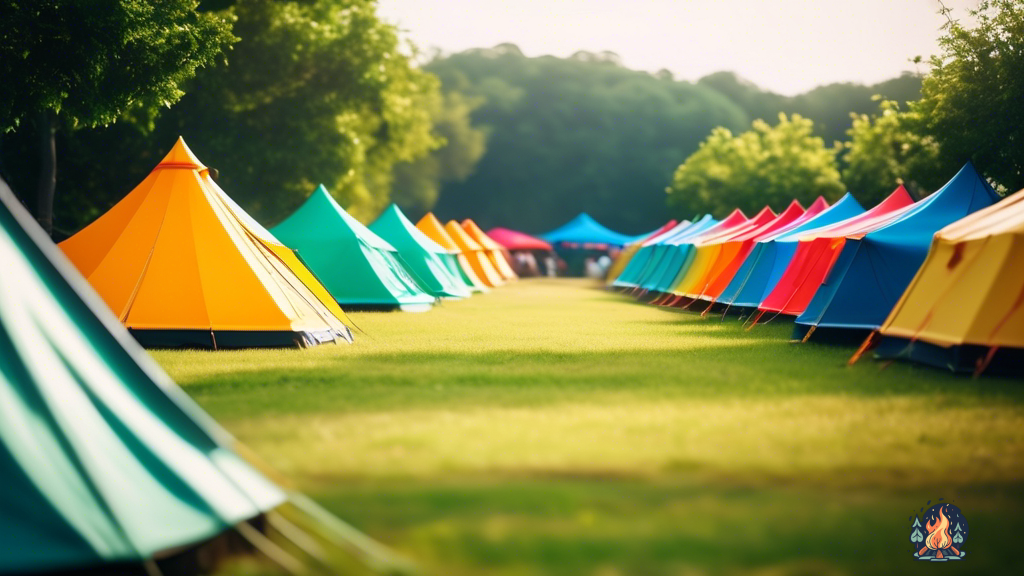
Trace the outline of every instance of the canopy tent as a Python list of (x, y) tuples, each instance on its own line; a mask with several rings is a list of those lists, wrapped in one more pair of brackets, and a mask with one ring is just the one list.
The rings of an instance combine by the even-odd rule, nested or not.
[(443, 226), (445, 230), (461, 251), (465, 254), (470, 265), (477, 276), (489, 287), (495, 287), (503, 285), (505, 281), (494, 267), (482, 246), (472, 239), (456, 221), (451, 220)]
[(510, 229), (498, 227), (487, 231), (487, 235), (492, 239), (503, 246), (510, 251), (551, 251), (553, 248), (549, 243), (530, 235)]
[(559, 244), (569, 248), (595, 249), (600, 250), (607, 249), (611, 247), (621, 247), (647, 236), (651, 233), (644, 234), (637, 236), (630, 236), (613, 231), (603, 226), (586, 213), (581, 213), (562, 226), (546, 233), (537, 235), (551, 244)]
[[(814, 218), (829, 208), (827, 201), (819, 196), (805, 211), (801, 207), (797, 212), (792, 205), (775, 220), (723, 244), (720, 252), (708, 275), (707, 282), (699, 292), (695, 291), (693, 297), (713, 303), (729, 284), (760, 241), (773, 237), (784, 231), (790, 230)], [(792, 219), (789, 214), (790, 209), (798, 214)]]
[(473, 220), (467, 219), (462, 222), (462, 227), (465, 232), (484, 249), (488, 258), (501, 277), (506, 281), (519, 278), (512, 269), (509, 262), (509, 255), (505, 247), (496, 242), (484, 233)]
[(668, 230), (643, 241), (640, 248), (616, 279), (612, 283), (613, 288), (628, 289), (637, 287), (639, 281), (649, 273), (653, 262), (660, 260), (661, 252), (657, 249), (669, 239), (680, 235), (691, 229), (698, 230), (718, 223), (709, 215), (705, 215), (696, 221), (685, 220)]
[(660, 228), (644, 238), (633, 242), (626, 246), (616, 258), (606, 273), (606, 284), (612, 285), (635, 255), (652, 239), (660, 236), (671, 230), (675, 230), (679, 223), (675, 220), (671, 220)]
[[(715, 234), (705, 234), (688, 246), (689, 254), (687, 261), (673, 280), (668, 292), (676, 296), (684, 297), (687, 292), (694, 290), (696, 285), (705, 277), (718, 252), (718, 247), (726, 242), (776, 220), (778, 216), (769, 206), (765, 206), (760, 212), (742, 224)], [(802, 212), (802, 208), (797, 204), (796, 209)], [(793, 214), (794, 218), (800, 214)]]
[(428, 237), (456, 255), (456, 261), (458, 265), (458, 271), (463, 279), (474, 291), (485, 292), (489, 291), (489, 287), (476, 274), (467, 254), (462, 251), (446, 230), (443, 224), (432, 213), (428, 213), (417, 222), (416, 227)]
[(285, 502), (285, 494), (226, 447), (233, 440), (190, 400), (139, 347), (99, 298), (0, 180), (0, 260), (4, 268), (4, 281), (0, 282), (0, 472), (5, 482), (0, 494), (0, 573), (54, 573), (82, 569), (111, 572), (193, 548)]
[(767, 312), (773, 312), (796, 316), (803, 312), (834, 263), (846, 236), (876, 229), (904, 213), (913, 206), (914, 201), (901, 185), (881, 203), (864, 213), (834, 224), (803, 233), (799, 239), (796, 251), (789, 265), (776, 285), (759, 306), (759, 316)]
[(805, 310), (796, 320), (795, 336), (799, 338), (809, 337), (817, 327), (852, 330), (872, 330), (878, 328), (902, 294), (925, 259), (933, 236), (939, 229), (998, 201), (999, 197), (990, 186), (969, 162), (941, 189), (919, 202), (895, 219), (876, 229), (848, 235), (836, 261)]
[(403, 261), (415, 276), (421, 286), (433, 296), (439, 298), (464, 298), (471, 295), (470, 287), (464, 282), (458, 272), (454, 254), (429, 238), (412, 224), (396, 204), (392, 204), (369, 226), (370, 230), (397, 249)]
[[(708, 262), (704, 267), (704, 272), (687, 286), (680, 284), (676, 291), (691, 299), (710, 299), (712, 291), (716, 295), (728, 282), (752, 249), (757, 240), (770, 236), (804, 217), (808, 213), (818, 214), (829, 206), (824, 198), (820, 197), (805, 211), (797, 200), (792, 201), (783, 212), (773, 219), (760, 225), (751, 226), (747, 230), (738, 232), (725, 239), (698, 247), (697, 262), (703, 257)], [(720, 286), (716, 292), (715, 284)]]
[(982, 209), (942, 229), (935, 235), (925, 261), (878, 331), (882, 338), (877, 350), (879, 356), (910, 359), (956, 370), (983, 370), (989, 361), (1016, 359), (1015, 368), (1019, 375), (1021, 350), (1024, 346), (1024, 238), (1024, 191), (1020, 191), (987, 208)]
[(435, 298), (421, 287), (399, 259), (397, 250), (345, 211), (321, 183), (299, 208), (273, 229), (274, 234), (296, 250), (302, 259), (324, 284), (337, 302), (346, 307), (373, 308), (397, 308), (410, 311), (420, 311), (429, 309)]
[(793, 224), (757, 242), (732, 279), (715, 301), (732, 306), (755, 309), (774, 287), (788, 266), (796, 250), (799, 237), (807, 231), (827, 226), (863, 213), (863, 209), (852, 195), (847, 193), (837, 202), (819, 214), (805, 221)]
[(344, 313), (294, 255), (232, 202), (180, 138), (169, 153), (140, 185), (94, 222), (59, 246), (89, 281), (118, 318), (144, 346), (197, 346), (217, 348), (308, 345), (337, 340), (351, 341), (351, 333), (343, 322)]
[(665, 242), (662, 246), (664, 253), (657, 267), (653, 269), (651, 275), (643, 280), (641, 288), (650, 292), (667, 293), (676, 285), (680, 272), (686, 270), (693, 256), (692, 250), (694, 243), (706, 238), (716, 237), (746, 223), (748, 219), (740, 210), (736, 209), (726, 218), (703, 230), (694, 230), (694, 234), (682, 234)]

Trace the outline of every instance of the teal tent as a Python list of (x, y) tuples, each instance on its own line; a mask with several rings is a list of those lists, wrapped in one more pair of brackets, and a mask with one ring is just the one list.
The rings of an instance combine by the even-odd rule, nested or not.
[(283, 503), (286, 495), (227, 448), (232, 439), (206, 415), (149, 358), (0, 180), (0, 367), (0, 540), (0, 574), (52, 572), (94, 568), (108, 574), (118, 566), (153, 565), (154, 558), (199, 545)]
[(391, 204), (368, 228), (397, 249), (403, 261), (415, 275), (422, 287), (435, 297), (462, 298), (471, 296), (471, 289), (463, 280), (454, 254), (439, 245), (428, 237), (409, 220), (397, 205)]
[(340, 305), (350, 308), (400, 308), (404, 310), (428, 310), (435, 299), (420, 286), (399, 258), (397, 250), (345, 211), (330, 195), (324, 186), (320, 185), (304, 203), (284, 221), (272, 229), (272, 233), (287, 246), (293, 248)]

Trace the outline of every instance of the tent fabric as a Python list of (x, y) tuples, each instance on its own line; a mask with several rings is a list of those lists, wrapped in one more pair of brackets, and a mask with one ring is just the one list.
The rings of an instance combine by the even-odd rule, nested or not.
[(607, 285), (612, 285), (635, 255), (652, 240), (661, 236), (667, 232), (675, 229), (680, 223), (675, 220), (670, 220), (666, 224), (643, 239), (634, 242), (626, 246), (615, 259), (607, 271), (605, 280)]
[(574, 218), (560, 227), (537, 236), (552, 244), (561, 244), (570, 247), (578, 247), (586, 249), (605, 249), (609, 247), (621, 247), (650, 235), (650, 233), (635, 236), (631, 236), (612, 231), (599, 223), (586, 213), (581, 213)]
[(489, 286), (476, 274), (467, 254), (462, 251), (442, 224), (433, 213), (427, 213), (417, 222), (416, 227), (428, 237), (452, 253), (456, 255), (456, 262), (458, 266), (458, 271), (463, 279), (474, 291), (485, 292), (489, 291)]
[(464, 231), (485, 250), (486, 255), (500, 276), (507, 281), (517, 279), (518, 275), (513, 271), (509, 262), (510, 256), (505, 247), (491, 239), (472, 219), (465, 219), (461, 225)]
[[(652, 245), (649, 260), (636, 274), (635, 281), (635, 288), (645, 290), (653, 287), (658, 279), (670, 271), (672, 264), (671, 260), (677, 244), (681, 243), (717, 226), (720, 222), (709, 215), (705, 215), (701, 220), (697, 221), (693, 225), (677, 231), (669, 237), (656, 244)], [(623, 274), (629, 274), (631, 270), (626, 270)]]
[(476, 241), (472, 239), (456, 221), (450, 220), (443, 228), (466, 257), (475, 274), (488, 286), (492, 288), (503, 285), (505, 281), (497, 271), (487, 255), (486, 251)]
[(802, 314), (796, 320), (797, 335), (803, 337), (812, 326), (819, 327), (870, 330), (878, 328), (901, 296), (926, 257), (933, 236), (939, 229), (998, 201), (999, 197), (990, 186), (969, 162), (942, 188), (919, 202), (895, 219), (874, 230), (848, 236), (833, 267)]
[(528, 251), (549, 251), (553, 250), (551, 244), (533, 236), (517, 231), (505, 228), (498, 227), (493, 228), (486, 232), (489, 237), (506, 248), (511, 251), (527, 250)]
[(757, 243), (764, 239), (773, 237), (783, 231), (791, 229), (813, 218), (828, 208), (828, 202), (820, 195), (805, 211), (796, 200), (773, 221), (723, 244), (706, 282), (700, 291), (696, 291), (692, 297), (714, 302), (732, 280)]
[[(698, 284), (703, 288), (706, 277), (719, 252), (721, 245), (733, 239), (770, 223), (779, 217), (766, 205), (759, 213), (741, 225), (718, 234), (707, 237), (702, 237), (700, 241), (694, 243), (692, 249), (693, 257), (686, 269), (679, 271), (670, 292), (677, 295), (685, 295), (698, 289)], [(798, 203), (797, 209), (802, 210)]]
[(0, 282), (0, 471), (5, 483), (0, 495), (0, 573), (51, 572), (140, 563), (170, 551), (192, 547), (282, 504), (286, 495), (226, 447), (233, 440), (190, 400), (140, 348), (96, 294), (0, 180), (0, 260), (4, 267), (4, 281)]
[(790, 263), (798, 245), (798, 241), (802, 234), (808, 231), (830, 225), (857, 215), (866, 212), (851, 194), (847, 193), (834, 204), (824, 211), (808, 220), (794, 224), (757, 243), (716, 301), (727, 305), (748, 308), (756, 308), (776, 285)]
[(804, 311), (819, 286), (832, 267), (842, 248), (846, 236), (875, 230), (903, 214), (913, 206), (914, 200), (901, 184), (897, 189), (878, 205), (864, 213), (834, 224), (802, 233), (797, 248), (789, 265), (773, 289), (758, 307), (761, 312), (772, 312), (796, 316)]
[(977, 353), (967, 354), (973, 346), (982, 348), (982, 354), (994, 347), (1016, 349), (1024, 349), (1024, 270), (1019, 263), (1024, 262), (1024, 191), (1020, 191), (990, 206), (945, 227), (935, 234), (925, 261), (879, 329), (884, 339), (878, 350), (882, 357), (906, 357), (956, 369), (973, 369)]
[(653, 292), (667, 293), (678, 284), (681, 274), (688, 270), (694, 256), (694, 243), (719, 236), (745, 224), (749, 220), (741, 211), (737, 209), (724, 219), (702, 231), (692, 235), (682, 234), (663, 243), (665, 252), (658, 267), (652, 273), (641, 285), (643, 289)]
[(627, 263), (622, 271), (612, 283), (613, 287), (621, 289), (636, 287), (639, 279), (645, 276), (651, 263), (655, 256), (656, 248), (662, 245), (667, 239), (680, 234), (693, 226), (698, 228), (708, 226), (708, 222), (714, 220), (710, 215), (706, 215), (694, 221), (685, 220), (668, 230), (643, 241), (635, 256)]
[(350, 215), (334, 200), (324, 186), (320, 184), (300, 207), (282, 222), (273, 228), (273, 233), (296, 250), (302, 259), (324, 284), (338, 303), (347, 307), (374, 308), (396, 308), (413, 311), (428, 310), (435, 300), (434, 296), (425, 292), (399, 258), (397, 250)]
[(421, 286), (435, 298), (464, 298), (471, 296), (471, 291), (457, 272), (453, 273), (446, 260), (455, 261), (450, 252), (429, 238), (413, 225), (396, 204), (391, 204), (369, 227), (371, 231), (396, 248), (400, 256)]
[(152, 346), (197, 346), (217, 348), (260, 346), (291, 346), (352, 339), (340, 308), (326, 297), (327, 291), (284, 246), (237, 207), (211, 178), (180, 137), (170, 152), (146, 178), (120, 202), (81, 231), (59, 245), (62, 250), (88, 280), (119, 319), (142, 344)]

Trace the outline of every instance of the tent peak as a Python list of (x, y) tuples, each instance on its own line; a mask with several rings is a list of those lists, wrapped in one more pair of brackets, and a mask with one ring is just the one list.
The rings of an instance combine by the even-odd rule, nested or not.
[(199, 170), (205, 170), (206, 166), (202, 164), (186, 144), (183, 138), (180, 135), (171, 149), (158, 165), (157, 168), (172, 168)]

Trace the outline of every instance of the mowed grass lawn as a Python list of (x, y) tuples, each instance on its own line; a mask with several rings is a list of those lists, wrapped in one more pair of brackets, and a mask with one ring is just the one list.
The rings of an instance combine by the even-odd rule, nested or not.
[[(154, 356), (201, 405), (269, 463), (341, 517), (439, 575), (484, 575), (895, 574), (1023, 574), (1020, 521), (1024, 514), (1024, 381), (987, 377), (977, 380), (911, 364), (882, 365), (869, 359), (847, 368), (851, 348), (788, 343), (790, 325), (777, 321), (745, 332), (735, 318), (720, 320), (640, 304), (584, 280), (525, 280), (463, 302), (447, 302), (427, 313), (361, 313), (351, 315), (362, 331), (354, 345), (279, 351), (158, 351)], [(971, 524), (965, 559), (954, 567), (912, 560), (909, 516), (941, 497), (958, 505)]]

